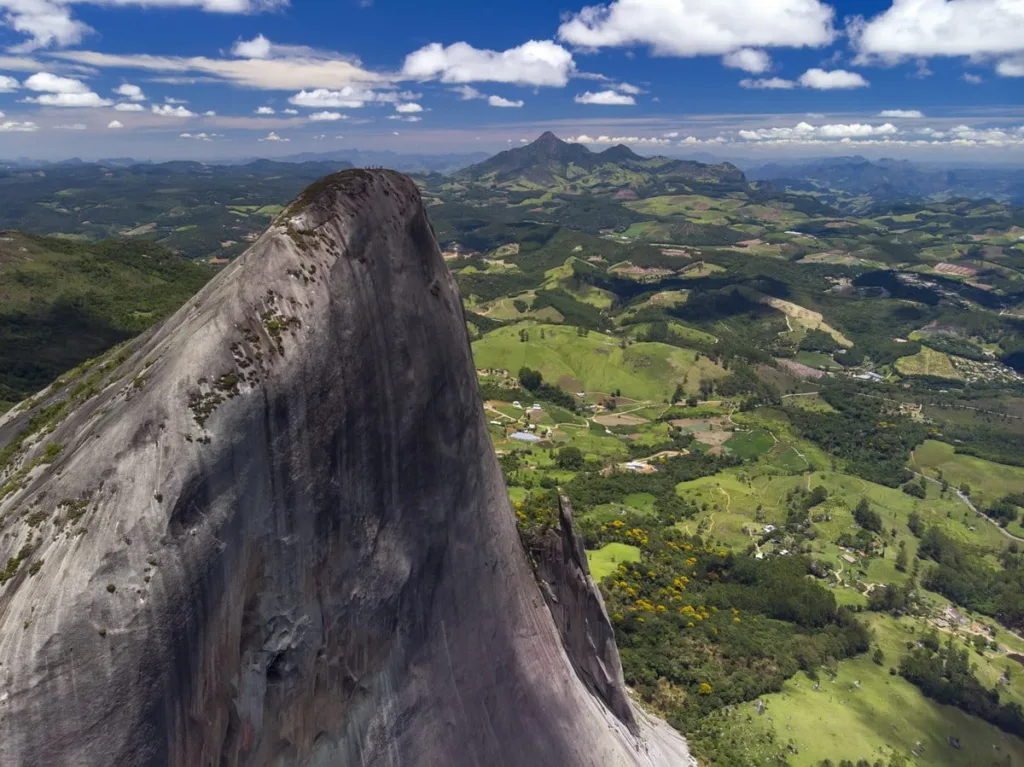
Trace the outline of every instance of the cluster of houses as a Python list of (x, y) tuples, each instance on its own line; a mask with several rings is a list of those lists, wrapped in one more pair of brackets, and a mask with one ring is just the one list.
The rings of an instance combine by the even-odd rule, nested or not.
[(521, 410), (525, 410), (528, 412), (537, 412), (542, 410), (541, 404), (535, 403), (531, 404), (529, 408), (526, 408), (521, 402), (517, 400), (512, 402), (512, 407)]

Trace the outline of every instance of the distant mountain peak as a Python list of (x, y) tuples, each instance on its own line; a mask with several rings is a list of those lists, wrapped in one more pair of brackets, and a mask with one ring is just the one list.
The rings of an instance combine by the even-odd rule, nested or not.
[(564, 188), (577, 193), (584, 188), (597, 189), (607, 192), (617, 192), (623, 185), (623, 173), (610, 166), (617, 166), (634, 174), (628, 186), (658, 180), (674, 179), (680, 183), (690, 179), (716, 178), (741, 185), (746, 184), (743, 174), (733, 166), (709, 166), (698, 163), (689, 163), (665, 157), (643, 157), (627, 146), (619, 144), (597, 153), (578, 143), (570, 143), (558, 138), (552, 131), (546, 131), (531, 143), (508, 149), (484, 161), (468, 167), (456, 174), (458, 178), (514, 187), (539, 186), (550, 188)]
[(537, 145), (552, 145), (565, 144), (568, 143), (558, 138), (552, 131), (546, 131), (540, 135), (532, 144)]
[(619, 144), (602, 151), (598, 156), (604, 160), (615, 162), (632, 161), (643, 161), (645, 158), (637, 154), (627, 146), (623, 144)]

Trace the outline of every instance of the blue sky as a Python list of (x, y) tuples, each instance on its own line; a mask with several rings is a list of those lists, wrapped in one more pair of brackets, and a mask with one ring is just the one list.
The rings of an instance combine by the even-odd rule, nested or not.
[(134, 156), (138, 158), (274, 156), (354, 147), (424, 153), (498, 150), (530, 140), (546, 129), (593, 147), (627, 142), (640, 152), (774, 158), (843, 154), (1024, 163), (1024, 0), (879, 0), (829, 3), (822, 0), (620, 0), (594, 5), (527, 0), (495, 5), (460, 0), (64, 0), (0, 0), (0, 157)]

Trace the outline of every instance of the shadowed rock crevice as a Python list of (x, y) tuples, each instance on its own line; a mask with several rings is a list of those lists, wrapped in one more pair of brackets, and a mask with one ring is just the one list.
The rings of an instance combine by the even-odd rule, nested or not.
[[(382, 765), (690, 765), (683, 740), (658, 721), (630, 711), (606, 617), (570, 527), (548, 581), (559, 601), (549, 608), (526, 561), (486, 428), (460, 298), (441, 257), (414, 183), (390, 171), (349, 171), (321, 180), (281, 214), (264, 236), (172, 317), (98, 366), (87, 394), (59, 409), (71, 387), (51, 388), (0, 420), (0, 445), (19, 443), (0, 474), (0, 486), (18, 480), (0, 501), (0, 563), (25, 552), (0, 592), (0, 765), (204, 765)], [(52, 443), (63, 446), (56, 463), (37, 462)]]

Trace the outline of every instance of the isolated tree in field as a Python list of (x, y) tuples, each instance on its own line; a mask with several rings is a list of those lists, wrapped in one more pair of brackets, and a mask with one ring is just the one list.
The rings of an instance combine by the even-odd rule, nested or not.
[(584, 456), (582, 452), (579, 448), (572, 446), (560, 448), (557, 459), (557, 464), (561, 469), (566, 470), (577, 471), (582, 469), (584, 465)]
[(821, 485), (817, 485), (811, 492), (804, 505), (805, 509), (809, 509), (822, 503), (828, 498), (829, 494), (827, 489)]
[(898, 572), (906, 572), (908, 561), (908, 557), (905, 545), (905, 541), (900, 541), (899, 549), (895, 561), (895, 566)]
[(680, 401), (684, 398), (685, 394), (682, 384), (677, 384), (671, 399), (671, 403), (674, 404)]
[(911, 511), (908, 517), (908, 526), (912, 534), (919, 539), (924, 531), (924, 524), (920, 515), (917, 511)]
[(873, 532), (881, 532), (882, 528), (882, 520), (878, 512), (871, 509), (869, 503), (866, 498), (862, 498), (853, 512), (854, 519), (857, 524), (864, 529)]
[(534, 391), (540, 388), (543, 381), (542, 374), (538, 371), (524, 367), (519, 370), (518, 377), (520, 384), (529, 391)]

